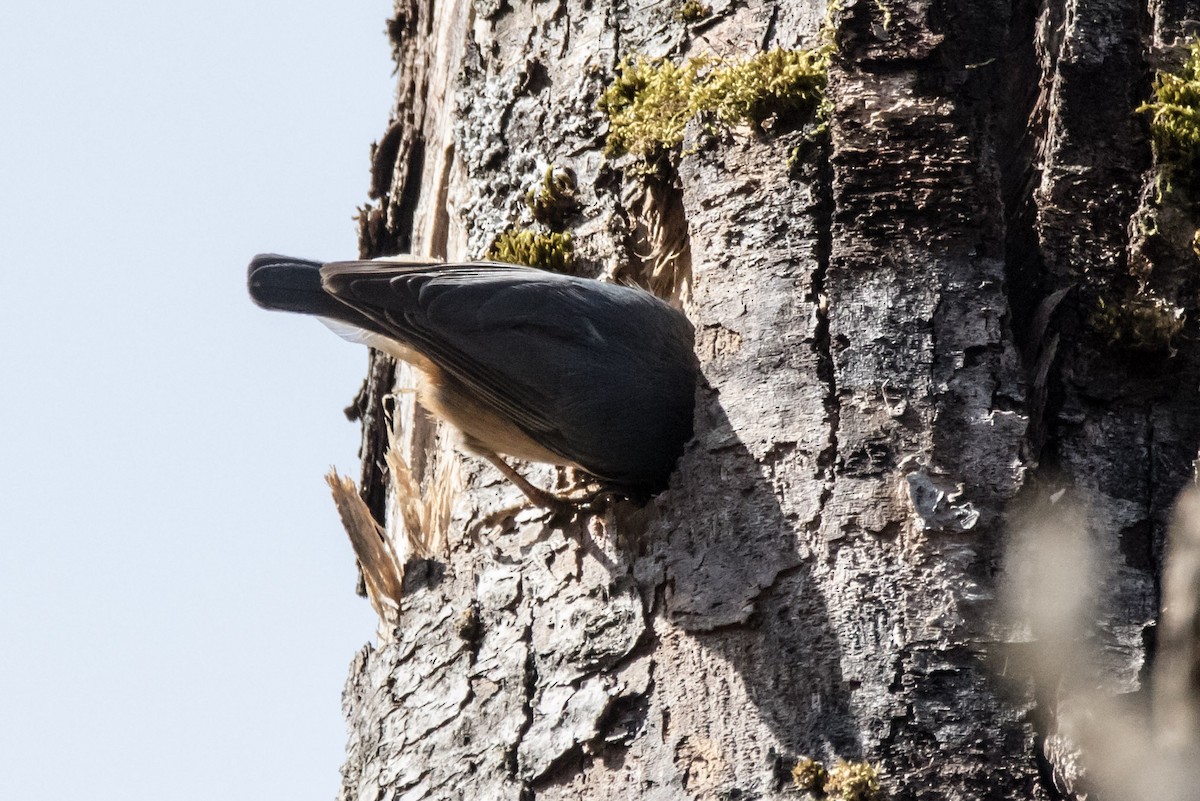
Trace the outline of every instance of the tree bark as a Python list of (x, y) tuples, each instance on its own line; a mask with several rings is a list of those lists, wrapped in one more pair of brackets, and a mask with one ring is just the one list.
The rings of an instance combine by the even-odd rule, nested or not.
[[(893, 799), (1064, 798), (1045, 739), (1056, 736), (1057, 697), (1045, 680), (1011, 678), (1030, 640), (998, 612), (1003, 546), (1012, 508), (1065, 488), (1087, 511), (1087, 533), (1111, 568), (1094, 592), (1104, 603), (1094, 634), (1103, 658), (1096, 679), (1112, 695), (1139, 693), (1152, 647), (1165, 519), (1197, 456), (1199, 365), (1192, 321), (1168, 352), (1132, 348), (1094, 325), (1097, 302), (1149, 287), (1175, 304), (1194, 305), (1195, 270), (1154, 200), (1154, 168), (1144, 120), (1132, 111), (1149, 96), (1152, 68), (1200, 3), (1120, 0), (980, 0), (970, 3), (840, 0), (828, 94), (833, 103), (828, 143), (812, 154), (803, 130), (712, 132), (690, 125), (674, 175), (648, 182), (602, 154), (606, 122), (596, 103), (625, 55), (743, 54), (819, 44), (827, 11), (824, 0), (713, 0), (711, 17), (689, 26), (665, 3), (399, 1), (389, 29), (396, 47), (399, 86), (396, 115), (374, 153), (372, 201), (361, 214), (363, 256), (409, 251), (453, 259), (478, 258), (511, 222), (530, 216), (523, 197), (550, 164), (574, 170), (582, 206), (571, 227), (582, 272), (635, 278), (670, 260), (669, 293), (694, 321), (705, 384), (698, 391), (696, 434), (667, 490), (642, 510), (628, 503), (570, 525), (551, 524), (482, 460), (456, 456), (451, 433), (438, 428), (402, 393), (393, 397), (401, 447), (416, 476), (430, 482), (443, 464), (461, 462), (446, 554), (408, 563), (400, 619), (355, 658), (343, 703), (351, 727), (342, 799), (794, 799), (789, 771), (800, 756), (872, 762)], [(408, 375), (378, 354), (356, 409), (364, 422), (363, 497), (399, 541), (383, 459), (392, 394)], [(544, 466), (525, 472), (546, 487), (562, 477)], [(1163, 233), (1155, 240), (1136, 221), (1154, 219)]]

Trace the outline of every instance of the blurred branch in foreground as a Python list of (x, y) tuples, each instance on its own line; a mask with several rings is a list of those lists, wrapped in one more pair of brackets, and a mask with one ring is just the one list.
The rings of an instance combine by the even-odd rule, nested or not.
[(1148, 704), (1115, 698), (1103, 691), (1106, 678), (1098, 673), (1101, 661), (1090, 636), (1105, 566), (1097, 564), (1081, 515), (1067, 504), (1054, 504), (1017, 532), (1008, 554), (1010, 620), (1018, 627), (1026, 627), (1033, 642), (1030, 669), (1038, 688), (1053, 701), (1056, 726), (1044, 739), (1045, 756), (1061, 798), (1131, 801), (1191, 801), (1200, 796), (1200, 489), (1192, 487), (1180, 495), (1169, 531), (1155, 661), (1151, 675)]

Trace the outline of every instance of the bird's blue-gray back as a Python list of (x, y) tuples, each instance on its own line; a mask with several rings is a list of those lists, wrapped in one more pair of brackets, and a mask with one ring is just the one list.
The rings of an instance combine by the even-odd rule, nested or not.
[[(644, 475), (668, 474), (671, 468), (658, 443), (682, 441), (690, 430), (694, 371), (690, 323), (680, 314), (642, 291), (527, 268), (489, 264), (485, 270), (448, 266), (379, 269), (377, 263), (327, 265), (326, 285), (335, 296), (381, 323), (382, 332), (414, 347), (447, 371), (448, 376), (553, 451), (604, 478), (637, 482)], [(609, 453), (638, 454), (637, 464), (609, 464)], [(596, 441), (596, 431), (605, 431), (605, 441)]]

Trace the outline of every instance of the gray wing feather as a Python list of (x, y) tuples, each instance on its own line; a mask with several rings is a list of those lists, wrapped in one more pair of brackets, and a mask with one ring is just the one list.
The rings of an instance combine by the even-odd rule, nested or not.
[[(321, 268), (326, 290), (379, 325), (379, 332), (421, 351), (477, 399), (512, 421), (547, 448), (605, 478), (628, 467), (607, 463), (610, 453), (637, 453), (654, 447), (656, 432), (638, 430), (638, 420), (659, 420), (684, 403), (675, 390), (686, 383), (686, 427), (690, 431), (692, 381), (691, 329), (684, 318), (645, 292), (515, 265), (343, 262)], [(613, 433), (602, 442), (587, 437), (599, 428)]]

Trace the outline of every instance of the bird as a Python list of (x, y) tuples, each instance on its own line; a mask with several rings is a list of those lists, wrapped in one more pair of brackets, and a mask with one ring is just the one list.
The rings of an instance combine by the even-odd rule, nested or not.
[(344, 338), (370, 346), (414, 366), (420, 405), (458, 431), (463, 449), (487, 459), (536, 505), (559, 510), (570, 501), (533, 485), (501, 457), (578, 468), (626, 497), (644, 500), (663, 489), (693, 432), (693, 412), (699, 365), (694, 350), (694, 329), (686, 315), (646, 290), (524, 266), (497, 262), (438, 262), (415, 257), (325, 262), (262, 253), (251, 260), (248, 270), (249, 296), (262, 308), (315, 315)]

